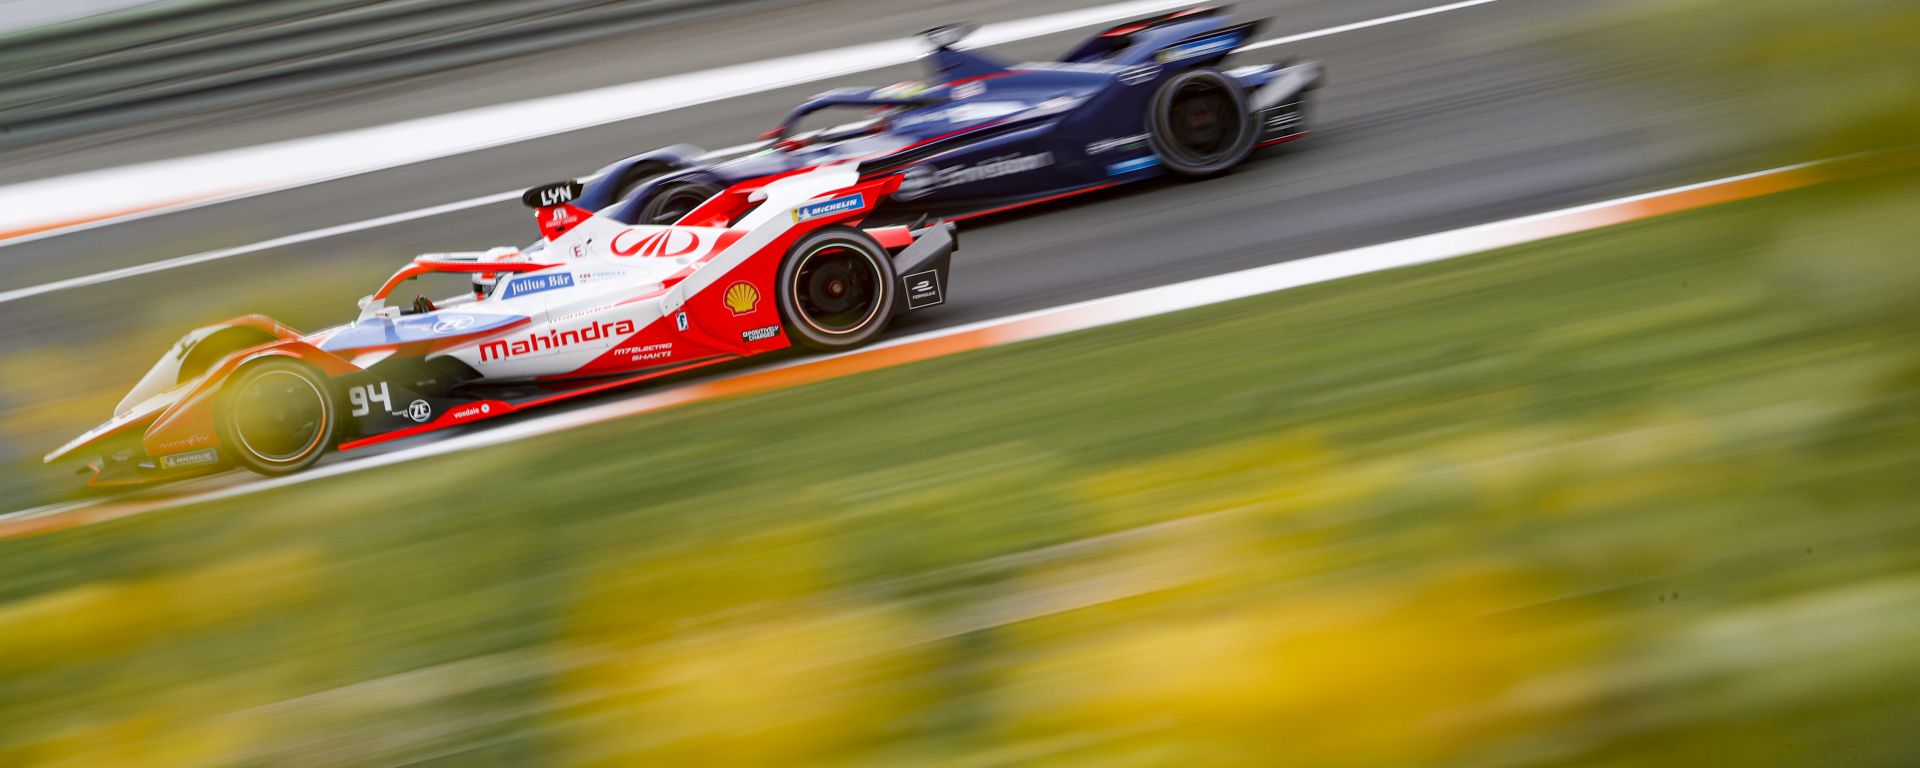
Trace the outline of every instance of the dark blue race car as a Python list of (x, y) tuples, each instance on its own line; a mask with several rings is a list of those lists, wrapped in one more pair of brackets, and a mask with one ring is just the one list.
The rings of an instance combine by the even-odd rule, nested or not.
[[(1193, 8), (1115, 26), (1084, 42), (1058, 61), (1009, 65), (954, 47), (972, 30), (959, 24), (922, 33), (934, 50), (926, 59), (934, 75), (928, 82), (826, 92), (804, 103), (744, 154), (718, 157), (684, 144), (631, 157), (602, 169), (575, 204), (635, 224), (672, 224), (711, 196), (730, 187), (825, 164), (855, 163), (863, 177), (902, 175), (900, 187), (875, 213), (882, 218), (909, 219), (931, 213), (956, 218), (980, 215), (1168, 174), (1196, 178), (1218, 175), (1245, 160), (1254, 150), (1304, 136), (1308, 95), (1321, 84), (1318, 64), (1225, 66), (1226, 57), (1250, 41), (1261, 22), (1234, 23), (1218, 8)], [(803, 125), (845, 110), (859, 110), (863, 119), (812, 131)]]

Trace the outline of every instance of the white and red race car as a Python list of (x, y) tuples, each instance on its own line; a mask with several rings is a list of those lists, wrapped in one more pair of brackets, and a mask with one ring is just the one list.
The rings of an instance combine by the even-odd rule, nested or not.
[[(362, 302), (353, 323), (303, 335), (255, 314), (196, 329), (180, 340), (119, 404), (112, 419), (46, 456), (46, 462), (85, 458), (95, 486), (140, 483), (241, 467), (272, 476), (308, 468), (333, 446), (346, 450), (503, 415), (563, 399), (798, 345), (837, 351), (868, 343), (898, 314), (944, 303), (950, 258), (957, 245), (951, 223), (860, 229), (868, 213), (901, 182), (898, 175), (863, 181), (853, 165), (843, 164), (742, 183), (713, 197), (670, 226), (636, 226), (571, 205), (582, 189), (573, 181), (533, 188), (525, 196), (545, 239), (536, 248), (419, 255)], [(435, 302), (419, 296), (406, 306), (389, 305), (396, 291), (415, 278), (459, 280), (459, 296)]]

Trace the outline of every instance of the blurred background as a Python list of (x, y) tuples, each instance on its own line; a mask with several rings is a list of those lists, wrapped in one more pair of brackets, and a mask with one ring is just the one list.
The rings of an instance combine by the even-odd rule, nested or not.
[[(903, 334), (1799, 162), (1854, 156), (1854, 173), (1816, 187), (1477, 256), (203, 503), (55, 530), (15, 526), (92, 498), (39, 456), (95, 424), (182, 331), (252, 311), (308, 331), (351, 319), (354, 301), (411, 254), (525, 243), (534, 229), (513, 200), (470, 203), (671, 143), (745, 144), (812, 92), (918, 78), (917, 64), (892, 62), (668, 111), (476, 149), (454, 135), (435, 159), (67, 232), (12, 232), (0, 241), (0, 765), (1914, 765), (1920, 756), (1920, 373), (1920, 193), (1910, 151), (1920, 128), (1920, 6), (1891, 0), (1506, 0), (1441, 8), (1432, 0), (1258, 0), (1235, 4), (1240, 18), (1270, 18), (1262, 39), (1327, 32), (1244, 55), (1247, 62), (1318, 59), (1329, 69), (1313, 136), (1218, 180), (1148, 185), (969, 226), (947, 306), (904, 323)], [(1087, 0), (381, 0), (102, 0), (54, 5), (0, 1), (0, 189), (905, 37), (942, 22), (1000, 23), (1101, 6)], [(1011, 60), (1051, 60), (1100, 24), (995, 45)], [(250, 483), (232, 476), (154, 492), (158, 497)], [(146, 272), (143, 264), (238, 251)]]

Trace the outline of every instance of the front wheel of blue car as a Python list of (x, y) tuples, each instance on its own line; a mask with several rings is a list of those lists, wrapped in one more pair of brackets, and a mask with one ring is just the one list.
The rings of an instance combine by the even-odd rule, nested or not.
[(880, 333), (894, 309), (897, 279), (889, 253), (866, 234), (849, 228), (829, 227), (800, 240), (782, 264), (778, 279), (778, 305), (790, 337), (797, 343), (817, 350), (832, 351), (848, 349), (864, 344)]
[(1171, 77), (1157, 89), (1152, 99), (1147, 121), (1152, 148), (1165, 168), (1178, 176), (1205, 177), (1223, 173), (1244, 160), (1257, 142), (1258, 130), (1245, 89), (1225, 74), (1213, 69), (1197, 69)]
[(225, 453), (239, 465), (262, 475), (285, 475), (302, 470), (314, 465), (331, 445), (338, 428), (338, 405), (327, 379), (312, 367), (290, 360), (269, 360), (248, 365), (225, 384), (215, 416)]

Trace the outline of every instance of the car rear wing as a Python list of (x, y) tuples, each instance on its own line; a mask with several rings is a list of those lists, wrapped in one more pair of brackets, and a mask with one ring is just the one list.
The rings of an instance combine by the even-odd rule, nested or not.
[(1086, 62), (1102, 60), (1132, 46), (1141, 35), (1173, 25), (1225, 15), (1228, 9), (1223, 6), (1200, 6), (1164, 13), (1116, 25), (1105, 30), (1086, 41), (1060, 59), (1064, 62)]

